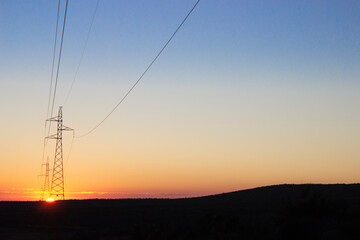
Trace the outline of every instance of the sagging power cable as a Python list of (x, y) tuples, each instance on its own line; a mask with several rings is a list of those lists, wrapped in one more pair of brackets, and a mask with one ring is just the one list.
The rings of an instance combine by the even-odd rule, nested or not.
[[(50, 105), (52, 89), (53, 79), (55, 62), (56, 50), (57, 40), (58, 26), (59, 18), (60, 4), (60, 0), (58, 0), (57, 15), (56, 20), (56, 24), (55, 31), (53, 52), (52, 67), (50, 81), (50, 86), (48, 98), (47, 110), (46, 119), (50, 118), (49, 117)], [(44, 141), (43, 145), (42, 158), (41, 165), (42, 167), (44, 163), (45, 153), (46, 143), (47, 143), (46, 139), (47, 121), (45, 121), (44, 134)], [(41, 171), (42, 173), (42, 168)]]
[(70, 88), (67, 94), (64, 102), (62, 106), (66, 106), (65, 105), (67, 102), (72, 91), (72, 89), (78, 74), (82, 60), (84, 56), (85, 50), (89, 39), (90, 33), (91, 32), (94, 21), (98, 7), (99, 3), (100, 0), (97, 0), (97, 1), (94, 12), (93, 11), (92, 20), (91, 18), (90, 26), (88, 30), (86, 38), (81, 54), (77, 67), (74, 77), (70, 86)]
[[(64, 16), (62, 31), (61, 39), (60, 44), (59, 54), (57, 66), (56, 78), (55, 79), (54, 90), (52, 103), (50, 119), (51, 118), (53, 117), (53, 112), (56, 95), (57, 86), (59, 71), (60, 67), (61, 59), (62, 48), (64, 35), (66, 19), (67, 12), (68, 0), (66, 0), (66, 2)], [(50, 130), (50, 127), (49, 128)]]
[(136, 86), (151, 67), (161, 54), (170, 42), (187, 19), (196, 7), (200, 1), (201, 0), (198, 0), (177, 28), (162, 48), (148, 66), (145, 70), (137, 80), (127, 92), (115, 106), (110, 112), (110, 113), (103, 118), (100, 122), (87, 132), (84, 134), (77, 136), (74, 137), (79, 138), (80, 138), (88, 135), (94, 131), (96, 129), (112, 114), (127, 97), (132, 91)]

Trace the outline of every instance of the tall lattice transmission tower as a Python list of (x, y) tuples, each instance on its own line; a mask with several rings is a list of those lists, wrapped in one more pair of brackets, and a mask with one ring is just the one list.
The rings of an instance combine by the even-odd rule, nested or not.
[(54, 162), (52, 170), (52, 179), (51, 184), (50, 197), (56, 200), (65, 200), (64, 187), (64, 174), (63, 157), (62, 134), (63, 131), (72, 131), (74, 130), (63, 125), (62, 106), (59, 107), (58, 115), (47, 120), (50, 121), (57, 122), (57, 134), (52, 135), (47, 137), (49, 139), (56, 139), (56, 144)]
[(42, 194), (40, 198), (41, 201), (50, 197), (50, 191), (49, 174), (50, 170), (49, 165), (49, 157), (47, 157), (47, 160), (45, 164), (42, 164), (46, 166), (45, 170), (45, 174), (39, 176), (43, 176), (45, 177), (44, 182), (44, 184), (42, 188)]

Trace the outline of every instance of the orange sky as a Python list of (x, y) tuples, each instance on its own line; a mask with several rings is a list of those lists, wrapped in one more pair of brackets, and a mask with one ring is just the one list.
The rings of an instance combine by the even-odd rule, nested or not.
[[(354, 111), (359, 99), (358, 90), (353, 88), (331, 89), (315, 88), (311, 90), (298, 88), (294, 90), (289, 87), (286, 96), (277, 90), (270, 93), (249, 87), (245, 90), (228, 90), (220, 92), (207, 87), (207, 94), (197, 95), (192, 100), (205, 107), (198, 108), (190, 103), (169, 106), (155, 100), (147, 101), (136, 100), (123, 108), (119, 115), (109, 120), (100, 130), (85, 138), (75, 139), (71, 153), (68, 159), (72, 134), (64, 133), (65, 180), (66, 196), (70, 198), (89, 198), (96, 197), (113, 198), (136, 197), (159, 197), (196, 196), (237, 190), (266, 185), (286, 183), (348, 183), (359, 182), (360, 154), (358, 149), (360, 130), (355, 120), (360, 116)], [(43, 127), (41, 114), (34, 114), (29, 110), (13, 111), (12, 121), (5, 119), (6, 127), (2, 126), (2, 133), (0, 159), (0, 200), (38, 200), (41, 187), (40, 168), (42, 149), (42, 137)], [(234, 105), (239, 110), (235, 112), (228, 110), (227, 102), (240, 95), (242, 100)], [(64, 124), (70, 127), (71, 120), (78, 123), (64, 107)], [(215, 93), (221, 100), (218, 106), (208, 107), (204, 102), (212, 101)], [(50, 141), (47, 147), (46, 155), (53, 161), (54, 143)], [(33, 100), (38, 113), (44, 108), (36, 102), (38, 97)], [(25, 125), (20, 115), (31, 116)], [(31, 85), (22, 84), (18, 86), (13, 83), (14, 87), (20, 87), (24, 90)], [(139, 95), (147, 91), (156, 95), (151, 88), (139, 91)], [(171, 89), (167, 90), (171, 92), (162, 97), (172, 100)], [(179, 88), (174, 93), (190, 91)], [(144, 111), (136, 111), (141, 105)], [(85, 128), (80, 124), (75, 129)], [(255, 100), (261, 105), (253, 105)], [(322, 95), (322, 101), (316, 100)]]
[[(72, 133), (64, 133), (65, 194), (67, 198), (175, 197), (205, 195), (283, 183), (349, 183), (360, 182), (360, 67), (360, 41), (358, 3), (336, 1), (332, 2), (289, 2), (278, 4), (266, 1), (256, 4), (251, 1), (202, 1), (178, 34), (144, 78), (118, 109), (94, 132), (83, 138), (75, 138), (71, 152)], [(101, 1), (81, 66), (69, 100), (64, 103), (76, 71), (96, 1), (90, 1), (86, 6), (80, 1), (69, 1), (68, 26), (64, 40), (62, 60), (54, 112), (63, 104), (64, 125), (75, 129), (76, 136), (86, 133), (105, 117), (139, 77), (191, 7), (193, 1), (165, 1), (156, 6), (150, 1), (143, 1), (140, 9), (137, 1), (129, 1), (126, 9), (120, 3)], [(41, 173), (42, 151), (49, 90), (57, 1), (47, 1), (37, 4), (27, 1), (1, 1), (0, 6), (0, 151), (0, 200), (39, 200), (42, 182)], [(55, 142), (51, 140), (44, 151), (53, 164)]]

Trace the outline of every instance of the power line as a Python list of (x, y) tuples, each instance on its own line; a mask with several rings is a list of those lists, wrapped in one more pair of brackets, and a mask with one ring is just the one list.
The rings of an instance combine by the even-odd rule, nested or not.
[[(67, 12), (68, 0), (66, 0), (65, 10), (63, 23), (61, 39), (59, 53), (58, 63), (57, 66), (57, 70), (55, 82), (53, 97), (52, 105), (51, 109), (51, 113), (50, 117), (54, 116), (53, 115), (53, 110), (55, 101), (57, 86), (59, 70), (60, 66), (61, 58), (62, 49), (64, 33), (65, 29), (66, 18)], [(49, 130), (50, 132), (50, 128), (49, 126)]]
[[(50, 86), (48, 100), (47, 110), (46, 119), (50, 118), (49, 117), (50, 103), (52, 90), (53, 76), (54, 71), (55, 59), (56, 53), (55, 55), (56, 49), (57, 38), (58, 26), (59, 17), (60, 5), (60, 0), (58, 0), (57, 15), (56, 22), (56, 26), (55, 30), (53, 54), (52, 65), (51, 75), (50, 82)], [(44, 164), (45, 150), (47, 141), (46, 140), (46, 135), (47, 121), (45, 121), (44, 134), (44, 142), (43, 146), (41, 166)], [(42, 167), (41, 168), (41, 173), (42, 171)]]
[(90, 25), (85, 42), (78, 65), (73, 79), (69, 90), (64, 102), (63, 106), (66, 104), (70, 95), (78, 73), (82, 60), (84, 56), (84, 54), (88, 41), (93, 24), (95, 18), (99, 3), (100, 0), (97, 0), (96, 6), (94, 11), (92, 17)]
[(80, 138), (86, 136), (92, 132), (96, 129), (111, 115), (126, 98), (132, 91), (151, 67), (153, 64), (158, 58), (167, 46), (178, 31), (193, 11), (200, 1), (201, 0), (197, 0), (197, 1), (190, 11), (188, 13), (181, 23), (163, 47), (152, 61), (138, 79), (132, 86), (124, 96), (115, 106), (110, 112), (109, 114), (105, 116), (105, 118), (96, 125), (89, 131), (79, 136), (75, 136), (76, 138)]
[(60, 0), (58, 0), (58, 4), (57, 15), (56, 27), (54, 41), (53, 55), (52, 64), (51, 76), (50, 87), (48, 101), (47, 113), (46, 118), (47, 120), (49, 117), (49, 112), (52, 89), (53, 76), (54, 70), (55, 61), (55, 57), (57, 38), (58, 26), (59, 16), (60, 4)]
[[(60, 64), (62, 48), (64, 32), (65, 30), (65, 25), (67, 12), (68, 0), (66, 0), (65, 10), (63, 23), (61, 40), (60, 44), (59, 55), (57, 65), (57, 70), (55, 83), (53, 97), (52, 105), (51, 109), (50, 118), (52, 118), (55, 99), (57, 86), (58, 76)], [(49, 115), (50, 95), (51, 97), (52, 87), (53, 77), (55, 57), (58, 26), (59, 18), (60, 0), (58, 2), (57, 18), (56, 27), (54, 46), (53, 55), (52, 71), (51, 76), (51, 80), (49, 96), (48, 104), (47, 117), (47, 119)], [(42, 161), (42, 165), (44, 161), (45, 150), (47, 142), (47, 138), (45, 136), (44, 141), (43, 148)], [(48, 135), (50, 134), (51, 126), (51, 121), (49, 124), (48, 131)], [(44, 131), (46, 135), (46, 122), (45, 124), (45, 129)]]

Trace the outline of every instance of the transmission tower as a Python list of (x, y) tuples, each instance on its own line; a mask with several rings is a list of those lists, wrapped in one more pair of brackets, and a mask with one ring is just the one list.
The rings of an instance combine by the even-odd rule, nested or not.
[(42, 201), (45, 199), (45, 195), (47, 199), (50, 195), (50, 191), (49, 174), (50, 170), (49, 165), (49, 157), (47, 157), (47, 161), (46, 164), (42, 164), (46, 166), (45, 171), (45, 175), (39, 175), (41, 176), (45, 176), (44, 183), (42, 190), (41, 200), (40, 198), (41, 202)]
[(50, 196), (54, 199), (59, 200), (65, 200), (64, 187), (64, 182), (63, 159), (62, 136), (62, 131), (72, 131), (74, 130), (70, 128), (63, 125), (62, 108), (62, 106), (59, 107), (58, 116), (53, 117), (47, 120), (48, 121), (52, 121), (57, 122), (57, 134), (52, 135), (47, 137), (49, 139), (56, 139), (56, 144), (54, 161), (53, 168)]

